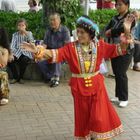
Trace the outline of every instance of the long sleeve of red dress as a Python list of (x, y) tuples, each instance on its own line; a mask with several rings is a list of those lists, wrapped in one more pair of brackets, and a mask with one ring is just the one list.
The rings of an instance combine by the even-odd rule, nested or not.
[[(67, 61), (71, 72), (74, 74), (82, 74), (82, 68), (80, 58), (78, 53), (77, 48), (76, 42), (72, 43), (69, 43), (63, 47), (59, 49), (55, 50), (52, 50), (51, 49), (53, 58), (52, 56), (51, 62), (54, 63), (58, 62)], [(109, 58), (116, 57), (119, 55), (118, 52), (118, 47), (117, 45), (105, 43), (103, 40), (99, 40), (96, 47), (96, 58), (94, 63), (93, 64), (93, 69), (92, 73), (99, 71), (100, 65), (102, 63), (102, 59), (105, 58)], [(80, 78), (72, 77), (70, 81), (70, 86), (73, 88), (77, 87), (77, 91), (78, 90), (84, 95), (89, 95), (89, 92), (93, 94), (96, 92), (96, 86), (98, 87), (99, 76), (98, 75), (91, 78), (93, 84), (91, 85), (93, 86), (88, 87), (84, 86), (86, 85), (85, 82), (84, 78)]]

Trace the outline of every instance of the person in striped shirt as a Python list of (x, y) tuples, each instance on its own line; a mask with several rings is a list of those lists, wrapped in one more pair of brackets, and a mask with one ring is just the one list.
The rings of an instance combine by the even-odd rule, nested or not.
[[(27, 31), (26, 29), (27, 27), (27, 23), (25, 19), (19, 19), (17, 23), (17, 27), (18, 31), (14, 33), (12, 37), (11, 48), (11, 52), (13, 53), (14, 59), (10, 64), (9, 62), (9, 67), (12, 73), (13, 77), (13, 79), (9, 82), (12, 84), (17, 83), (15, 82), (24, 83), (23, 80), (23, 76), (29, 61), (32, 59), (32, 54), (29, 52), (24, 50), (20, 47), (21, 43), (26, 42), (33, 42), (34, 40), (33, 36), (31, 31)], [(16, 64), (19, 68), (19, 73), (17, 70)]]

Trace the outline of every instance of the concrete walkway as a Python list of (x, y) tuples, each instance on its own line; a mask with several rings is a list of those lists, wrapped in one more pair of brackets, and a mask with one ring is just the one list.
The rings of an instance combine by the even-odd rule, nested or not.
[[(41, 82), (35, 82), (28, 81), (23, 85), (17, 84), (11, 85), (10, 102), (7, 106), (0, 106), (0, 140), (73, 140), (73, 127), (74, 122), (73, 117), (74, 119), (73, 108), (73, 100), (71, 95), (70, 90), (66, 81), (61, 82), (60, 86), (55, 88), (50, 88), (48, 85)], [(124, 126), (125, 132), (120, 136), (112, 140), (140, 140), (140, 106), (139, 108), (140, 102), (140, 73), (129, 70), (128, 74), (129, 80), (129, 106), (126, 108), (119, 108), (115, 106)], [(105, 80), (110, 97), (114, 97), (114, 79), (106, 78)]]

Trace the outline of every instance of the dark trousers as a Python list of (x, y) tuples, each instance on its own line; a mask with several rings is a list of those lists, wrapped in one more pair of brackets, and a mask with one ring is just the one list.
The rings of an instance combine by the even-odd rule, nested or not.
[(136, 63), (140, 62), (140, 45), (139, 44), (135, 44), (134, 53), (133, 57), (134, 55), (134, 63)]
[(51, 64), (49, 63), (45, 60), (43, 61), (41, 61), (37, 63), (40, 69), (43, 74), (44, 78), (44, 80), (50, 79), (54, 77), (60, 77), (61, 73), (61, 63), (55, 63)]
[(115, 75), (116, 88), (115, 89), (115, 96), (119, 98), (120, 101), (127, 101), (128, 99), (128, 82), (127, 71), (130, 64), (132, 58), (132, 54), (126, 54), (128, 55), (121, 56), (114, 58), (111, 60), (113, 72)]
[[(21, 79), (23, 79), (23, 76), (25, 72), (27, 66), (30, 60), (31, 59), (26, 56), (22, 55), (18, 58), (20, 59), (18, 59), (15, 57), (14, 61), (10, 62), (8, 65), (8, 66), (10, 69), (12, 73), (14, 79), (18, 80), (19, 81)], [(17, 65), (19, 67), (19, 71), (18, 72)]]

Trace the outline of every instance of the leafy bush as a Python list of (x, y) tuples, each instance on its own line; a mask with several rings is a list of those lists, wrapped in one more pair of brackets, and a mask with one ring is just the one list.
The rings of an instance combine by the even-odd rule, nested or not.
[(17, 14), (18, 13), (8, 12), (2, 12), (1, 10), (0, 15), (0, 26), (2, 26), (6, 28), (9, 34), (10, 40), (11, 38), (13, 33), (17, 30), (16, 27), (16, 22), (21, 18), (23, 18), (27, 20), (28, 25), (28, 29), (31, 31), (32, 31), (33, 34), (36, 39), (38, 39), (43, 38), (44, 34), (44, 30), (42, 22), (42, 13), (41, 11), (37, 13), (29, 13), (25, 12)]
[(78, 0), (42, 0), (43, 12), (43, 21), (45, 21), (45, 24), (48, 20), (48, 16), (52, 13), (57, 12), (61, 15), (62, 22), (66, 25), (71, 29), (75, 28), (74, 27), (75, 20), (82, 14), (82, 9), (80, 5), (80, 1)]
[[(44, 35), (45, 27), (43, 26), (42, 11), (37, 12), (39, 13), (18, 13), (20, 14), (9, 12), (0, 12), (0, 26), (4, 26), (8, 31), (10, 37), (10, 39), (12, 35), (16, 30), (16, 24), (17, 20), (21, 18), (25, 18), (27, 21), (28, 25), (28, 29), (33, 32), (35, 39), (43, 39)], [(90, 11), (89, 16), (94, 21), (99, 25), (101, 30), (103, 29), (110, 20), (116, 13), (116, 11), (114, 10), (96, 10), (94, 11)], [(63, 9), (63, 13), (61, 14), (62, 18), (62, 24), (66, 25), (70, 30), (74, 29), (76, 20), (78, 17), (82, 15), (82, 13), (79, 8), (79, 13), (75, 14), (77, 15), (72, 14), (70, 9)]]
[(100, 30), (103, 30), (104, 28), (109, 22), (113, 16), (117, 14), (116, 10), (108, 9), (110, 10), (104, 9), (102, 10), (97, 10), (93, 11), (93, 10), (89, 12), (89, 16), (100, 28)]

